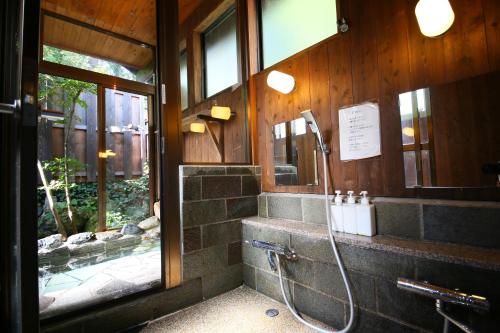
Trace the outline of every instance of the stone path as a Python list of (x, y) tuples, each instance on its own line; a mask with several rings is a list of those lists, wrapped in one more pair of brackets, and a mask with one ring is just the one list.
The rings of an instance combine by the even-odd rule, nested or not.
[(40, 291), (40, 313), (42, 319), (58, 314), (78, 309), (93, 304), (112, 299), (143, 290), (160, 284), (161, 278), (161, 253), (159, 247), (152, 249), (148, 252), (135, 255), (131, 255), (93, 265), (51, 275)]

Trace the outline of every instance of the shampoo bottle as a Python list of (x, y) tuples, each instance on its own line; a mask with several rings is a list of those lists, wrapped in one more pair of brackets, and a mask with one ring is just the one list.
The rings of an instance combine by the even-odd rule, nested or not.
[(348, 194), (347, 203), (341, 207), (343, 207), (343, 216), (344, 228), (344, 232), (353, 234), (357, 234), (357, 229), (356, 208), (355, 199), (353, 196), (354, 192), (352, 191), (347, 191)]
[(360, 204), (356, 205), (357, 230), (359, 235), (372, 236), (376, 234), (375, 213), (375, 209), (374, 205), (370, 203), (367, 197), (368, 192), (363, 190), (360, 194), (362, 197), (360, 201)]
[(334, 203), (331, 206), (331, 213), (333, 218), (332, 223), (332, 227), (333, 231), (342, 232), (344, 232), (343, 213), (343, 201), (341, 195), (341, 190), (337, 190), (335, 191), (336, 195), (334, 199)]

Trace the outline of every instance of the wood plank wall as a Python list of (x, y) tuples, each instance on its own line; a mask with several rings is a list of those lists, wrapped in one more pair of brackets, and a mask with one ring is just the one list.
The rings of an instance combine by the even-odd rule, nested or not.
[[(246, 84), (241, 83), (227, 89), (207, 99), (202, 96), (202, 59), (200, 39), (200, 33), (215, 19), (233, 4), (236, 5), (236, 1), (220, 0), (205, 0), (180, 24), (180, 35), (181, 45), (185, 45), (187, 51), (188, 83), (188, 95), (189, 107), (183, 111), (183, 117), (198, 113), (202, 111), (210, 110), (212, 105), (230, 106), (232, 112), (237, 114), (224, 124), (224, 148), (225, 163), (251, 163), (247, 156), (248, 144), (246, 132)], [(195, 133), (183, 133), (183, 163), (221, 163), (222, 159), (208, 131), (203, 134)]]
[[(500, 69), (500, 0), (450, 0), (455, 13), (455, 22), (447, 33), (437, 38), (426, 38), (420, 32), (413, 11), (418, 0), (340, 0), (340, 16), (347, 18), (351, 30), (345, 34), (338, 34), (254, 76), (256, 93), (250, 92), (257, 110), (258, 160), (253, 162), (262, 165), (262, 182), (264, 191), (281, 192), (321, 192), (322, 187), (294, 186), (274, 186), (271, 128), (273, 124), (298, 118), (300, 111), (311, 108), (327, 138), (331, 139), (330, 172), (333, 176), (335, 189), (360, 191), (367, 190), (373, 195), (405, 196), (411, 194), (404, 186), (404, 179), (400, 122), (397, 97), (398, 93), (461, 79)], [(358, 161), (342, 162), (339, 158), (338, 125), (338, 108), (365, 101), (378, 101), (381, 113), (382, 156)], [(273, 68), (294, 75), (297, 89), (289, 95), (281, 95), (266, 86), (266, 75)]]

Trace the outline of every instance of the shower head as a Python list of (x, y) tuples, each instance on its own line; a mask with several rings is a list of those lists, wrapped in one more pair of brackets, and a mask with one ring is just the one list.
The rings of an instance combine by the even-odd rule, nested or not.
[(319, 146), (320, 146), (321, 151), (325, 154), (329, 154), (330, 152), (328, 147), (324, 141), (319, 127), (317, 123), (311, 110), (306, 110), (301, 112), (301, 115), (309, 126), (312, 132), (315, 136)]

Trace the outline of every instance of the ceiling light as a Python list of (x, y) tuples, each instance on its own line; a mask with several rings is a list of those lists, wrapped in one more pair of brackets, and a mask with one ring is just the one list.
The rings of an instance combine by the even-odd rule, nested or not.
[(450, 28), (454, 21), (455, 16), (452, 7), (448, 0), (420, 0), (415, 7), (415, 12), (421, 33), (428, 37), (436, 37), (446, 32)]
[(204, 123), (194, 122), (190, 124), (190, 131), (196, 133), (204, 133), (205, 131), (205, 125)]
[(267, 79), (267, 85), (272, 88), (284, 94), (290, 93), (295, 87), (295, 81), (293, 76), (274, 70), (268, 74)]

